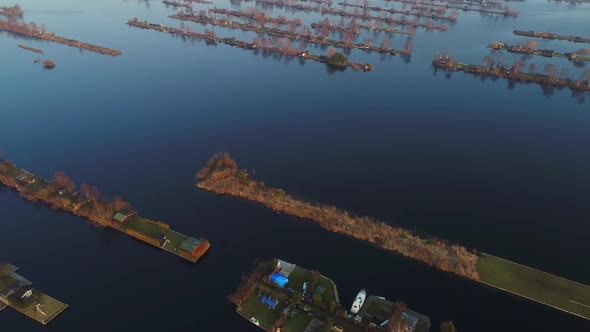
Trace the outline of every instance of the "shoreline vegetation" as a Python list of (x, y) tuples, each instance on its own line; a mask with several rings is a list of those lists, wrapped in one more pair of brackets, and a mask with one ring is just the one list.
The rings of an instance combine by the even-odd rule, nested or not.
[(310, 219), (319, 224), (322, 228), (368, 242), (377, 247), (432, 266), (442, 271), (451, 273), (490, 287), (548, 306), (585, 319), (590, 320), (590, 286), (570, 280), (485, 253), (480, 253), (474, 250), (470, 251), (464, 246), (450, 243), (445, 240), (436, 238), (425, 238), (405, 228), (386, 224), (368, 217), (354, 216), (344, 210), (331, 206), (298, 200), (289, 195), (282, 189), (267, 187), (263, 182), (252, 180), (247, 171), (239, 169), (235, 161), (231, 159), (228, 153), (215, 153), (207, 165), (196, 174), (198, 180), (197, 187), (220, 194), (227, 194), (260, 203), (276, 211), (302, 218)]
[(115, 56), (122, 55), (121, 51), (100, 46), (88, 43), (62, 37), (50, 32), (46, 32), (46, 28), (44, 24), (38, 25), (34, 22), (26, 23), (8, 19), (4, 20), (0, 19), (0, 31), (5, 31), (29, 38), (39, 39), (54, 42), (89, 51), (107, 55)]
[(476, 267), (478, 256), (462, 246), (455, 244), (451, 244), (444, 240), (431, 238), (422, 238), (411, 231), (402, 227), (392, 226), (368, 217), (353, 216), (347, 211), (331, 206), (302, 201), (296, 199), (287, 194), (284, 190), (267, 187), (263, 183), (250, 179), (247, 172), (239, 169), (237, 165), (227, 153), (216, 153), (205, 167), (196, 174), (198, 181), (197, 187), (220, 194), (226, 194), (246, 198), (260, 203), (274, 210), (302, 218), (311, 219), (327, 230), (347, 235), (357, 239), (366, 241), (385, 250), (391, 251), (427, 264), (445, 272), (450, 272), (472, 280), (480, 280)]
[(105, 199), (98, 189), (83, 183), (78, 190), (72, 180), (63, 172), (55, 172), (52, 180), (43, 179), (23, 169), (17, 167), (13, 161), (5, 160), (0, 157), (0, 183), (19, 191), (22, 197), (28, 201), (45, 203), (55, 210), (62, 209), (75, 215), (83, 217), (100, 227), (109, 227), (122, 232), (142, 241), (194, 263), (200, 259), (210, 247), (209, 241), (203, 238), (193, 238), (171, 230), (169, 225), (165, 223), (151, 220), (138, 216), (129, 203), (124, 201), (120, 197), (116, 197), (111, 201)]

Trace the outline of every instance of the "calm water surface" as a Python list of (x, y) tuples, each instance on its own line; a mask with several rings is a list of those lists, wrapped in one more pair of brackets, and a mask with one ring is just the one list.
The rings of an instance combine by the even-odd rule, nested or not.
[[(282, 258), (308, 268), (316, 268), (337, 281), (342, 302), (347, 308), (360, 287), (372, 293), (406, 301), (410, 307), (431, 317), (434, 332), (441, 320), (453, 319), (462, 332), (513, 331), (590, 331), (589, 322), (451, 276), (345, 237), (323, 231), (312, 222), (276, 214), (256, 204), (195, 189), (193, 175), (214, 151), (229, 150), (243, 168), (255, 169), (257, 177), (298, 196), (327, 203), (448, 239), (588, 284), (590, 280), (589, 239), (590, 191), (590, 103), (589, 96), (572, 97), (569, 89), (545, 94), (538, 85), (509, 85), (507, 81), (482, 80), (464, 74), (435, 72), (429, 64), (435, 51), (450, 51), (460, 62), (481, 63), (489, 52), (484, 45), (496, 39), (513, 43), (526, 40), (512, 35), (513, 28), (590, 36), (590, 5), (574, 6), (536, 1), (510, 4), (522, 12), (517, 20), (462, 12), (448, 32), (417, 31), (410, 63), (399, 58), (353, 51), (349, 58), (375, 64), (375, 72), (329, 72), (322, 64), (260, 55), (223, 45), (211, 46), (125, 26), (126, 21), (134, 17), (175, 26), (180, 23), (165, 17), (175, 12), (158, 1), (21, 0), (26, 20), (44, 24), (57, 34), (122, 50), (124, 55), (114, 58), (59, 45), (0, 34), (0, 144), (6, 155), (28, 170), (49, 178), (55, 170), (64, 170), (78, 182), (98, 185), (106, 195), (122, 195), (147, 217), (168, 222), (181, 232), (208, 237), (214, 245), (204, 260), (193, 266), (114, 231), (95, 229), (80, 218), (27, 203), (11, 190), (0, 188), (0, 261), (12, 262), (41, 289), (70, 305), (69, 309), (46, 328), (8, 309), (0, 314), (1, 331), (258, 331), (239, 317), (225, 299), (256, 259)], [(48, 72), (31, 62), (39, 56), (15, 47), (18, 42), (45, 50), (41, 60), (52, 59), (58, 66)], [(569, 52), (582, 48), (584, 44), (537, 40), (538, 46)], [(215, 28), (216, 34), (250, 40), (255, 34)], [(557, 58), (554, 62), (577, 78), (583, 69)], [(403, 47), (407, 37), (387, 36), (390, 46)], [(302, 16), (273, 8), (271, 15)], [(360, 35), (380, 43), (383, 34)], [(227, 1), (215, 1), (215, 6), (238, 8)], [(507, 64), (522, 57), (501, 54)], [(305, 22), (315, 21), (330, 16), (310, 15)], [(327, 50), (310, 45), (311, 52), (322, 54)], [(541, 69), (548, 59), (534, 58), (537, 65)], [(194, 24), (196, 32), (211, 27)], [(12, 5), (12, 1), (0, 0), (0, 5)]]

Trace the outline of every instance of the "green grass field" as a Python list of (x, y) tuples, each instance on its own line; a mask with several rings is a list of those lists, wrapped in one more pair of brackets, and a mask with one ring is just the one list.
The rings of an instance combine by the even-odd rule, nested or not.
[(275, 309), (272, 309), (258, 300), (259, 289), (255, 289), (252, 293), (241, 306), (240, 313), (248, 317), (254, 317), (259, 320), (261, 327), (268, 331), (279, 318), (281, 313), (286, 306), (286, 302), (280, 300)]
[(309, 324), (313, 318), (309, 315), (302, 311), (294, 309), (290, 314), (286, 320), (281, 328), (281, 331), (288, 332), (303, 332)]
[(490, 285), (529, 299), (566, 311), (584, 318), (590, 319), (590, 286), (584, 285), (547, 273), (534, 269), (487, 254), (483, 254), (479, 259), (476, 267), (479, 273), (480, 281)]
[(331, 301), (336, 301), (334, 291), (334, 287), (331, 282), (327, 279), (323, 277), (319, 277), (321, 278), (318, 278), (318, 285), (322, 285), (325, 288), (322, 294), (322, 302), (328, 307)]
[(163, 232), (166, 237), (166, 238), (171, 242), (166, 245), (166, 248), (180, 248), (180, 244), (189, 237), (182, 234), (181, 234), (174, 231), (168, 230)]
[[(388, 303), (375, 299), (369, 303), (366, 309), (364, 310), (365, 314), (362, 319), (368, 322), (374, 322), (372, 317), (379, 317), (387, 319), (392, 316), (395, 308), (396, 307), (388, 305)], [(382, 323), (380, 322), (374, 321), (376, 323)]]
[(158, 239), (164, 235), (165, 229), (164, 229), (156, 224), (144, 221), (143, 218), (136, 216), (123, 225), (123, 229), (130, 229), (134, 230), (151, 238)]
[(301, 291), (304, 282), (309, 282), (312, 278), (310, 271), (297, 266), (296, 266), (289, 276), (289, 278), (288, 276), (289, 281), (287, 286), (299, 291)]

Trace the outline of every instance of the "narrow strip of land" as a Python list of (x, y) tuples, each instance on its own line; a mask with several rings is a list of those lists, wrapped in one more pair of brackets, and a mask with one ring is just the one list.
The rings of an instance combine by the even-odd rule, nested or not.
[(117, 56), (122, 54), (121, 51), (108, 48), (58, 36), (53, 33), (45, 32), (45, 26), (40, 26), (34, 23), (28, 23), (11, 20), (0, 20), (0, 31), (5, 31), (26, 37), (31, 38), (39, 39), (62, 44), (106, 55)]
[[(511, 53), (530, 55), (547, 57), (552, 58), (564, 58), (573, 61), (590, 61), (590, 56), (586, 55), (582, 53), (570, 52), (557, 52), (552, 49), (538, 49), (534, 47), (525, 45), (512, 45), (502, 42), (494, 42), (489, 44), (488, 43), (488, 47), (496, 50), (504, 50)], [(590, 54), (590, 50), (585, 48), (584, 52)]]
[(562, 35), (550, 32), (543, 32), (529, 31), (515, 30), (512, 32), (516, 35), (530, 37), (546, 39), (550, 39), (565, 40), (580, 43), (590, 43), (590, 38), (586, 38), (578, 36), (572, 36)]
[(578, 80), (566, 77), (559, 77), (559, 73), (554, 67), (554, 65), (550, 64), (551, 69), (548, 70), (549, 74), (545, 74), (521, 71), (521, 65), (518, 61), (509, 67), (499, 64), (495, 66), (489, 63), (482, 65), (467, 64), (458, 62), (452, 57), (437, 54), (432, 62), (435, 68), (452, 72), (459, 71), (476, 75), (505, 78), (516, 82), (531, 83), (536, 83), (545, 86), (560, 88), (568, 88), (575, 91), (590, 91), (590, 71), (585, 71), (586, 77)]
[(44, 54), (44, 51), (24, 45), (18, 44), (17, 46), (20, 48), (36, 53), (40, 54)]
[(178, 256), (193, 263), (200, 259), (210, 247), (209, 241), (203, 238), (190, 237), (171, 230), (169, 225), (165, 223), (151, 220), (136, 215), (130, 205), (119, 198), (115, 198), (112, 202), (105, 200), (97, 189), (84, 184), (80, 186), (80, 191), (77, 190), (71, 179), (61, 172), (56, 172), (53, 180), (46, 180), (18, 167), (11, 161), (0, 160), (0, 182), (22, 193), (23, 197), (30, 201), (41, 201), (57, 209), (61, 209), (76, 215), (84, 217), (103, 227), (109, 227), (122, 232), (151, 245)]

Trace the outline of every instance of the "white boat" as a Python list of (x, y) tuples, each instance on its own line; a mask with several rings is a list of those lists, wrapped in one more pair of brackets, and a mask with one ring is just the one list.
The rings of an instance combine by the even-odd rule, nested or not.
[(366, 290), (364, 289), (362, 289), (357, 295), (354, 301), (350, 311), (353, 314), (357, 314), (363, 305), (365, 301), (366, 297)]

